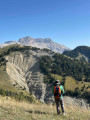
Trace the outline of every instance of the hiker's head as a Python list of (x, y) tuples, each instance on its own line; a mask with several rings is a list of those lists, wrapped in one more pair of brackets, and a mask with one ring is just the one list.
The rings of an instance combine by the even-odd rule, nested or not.
[(60, 84), (59, 80), (56, 80), (55, 83), (56, 85)]

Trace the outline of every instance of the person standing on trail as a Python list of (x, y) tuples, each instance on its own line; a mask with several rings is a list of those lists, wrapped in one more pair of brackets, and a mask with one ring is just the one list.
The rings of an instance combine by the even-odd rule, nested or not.
[(65, 115), (64, 106), (63, 98), (62, 94), (66, 93), (64, 91), (64, 89), (62, 85), (61, 87), (59, 80), (56, 80), (54, 83), (52, 90), (52, 92), (54, 95), (55, 100), (56, 104), (57, 114), (60, 114), (60, 110), (59, 105), (61, 105), (61, 107), (63, 115)]

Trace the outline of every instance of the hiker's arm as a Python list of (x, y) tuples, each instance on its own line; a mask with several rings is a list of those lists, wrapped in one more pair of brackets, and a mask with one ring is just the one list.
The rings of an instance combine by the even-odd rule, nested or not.
[(61, 86), (61, 91), (63, 95), (65, 92), (63, 86)]
[(63, 87), (63, 89), (63, 95), (65, 92)]

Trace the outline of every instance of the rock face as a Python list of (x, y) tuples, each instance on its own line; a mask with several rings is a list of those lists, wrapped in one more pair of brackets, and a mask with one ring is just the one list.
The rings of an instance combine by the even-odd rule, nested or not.
[(74, 96), (74, 98), (66, 96), (64, 98), (65, 105), (66, 104), (69, 106), (75, 106), (85, 108), (90, 108), (90, 104), (87, 104), (87, 100), (86, 102), (85, 100), (80, 98), (76, 99)]
[(51, 91), (52, 87), (51, 85), (46, 85), (43, 81), (44, 75), (40, 72), (39, 63), (39, 58), (43, 55), (50, 55), (51, 53), (50, 54), (42, 51), (40, 50), (35, 50), (37, 51), (28, 50), (30, 51), (20, 52), (14, 52), (10, 55), (6, 56), (7, 61), (8, 60), (6, 68), (6, 70), (9, 76), (13, 86), (15, 84), (19, 84), (19, 86), (23, 89), (24, 89), (33, 94), (34, 94), (34, 96), (38, 99), (43, 102), (50, 101), (50, 100), (52, 97)]
[(45, 48), (49, 49), (55, 52), (63, 53), (65, 51), (69, 51), (70, 49), (64, 46), (54, 42), (50, 39), (49, 38), (43, 39), (41, 38), (35, 39), (31, 37), (26, 37), (19, 39), (19, 41), (18, 42), (14, 41), (10, 41), (6, 42), (5, 43), (0, 45), (0, 48), (10, 45), (15, 44), (20, 44), (26, 46), (30, 46), (40, 48), (42, 49)]
[(70, 50), (70, 49), (64, 46), (54, 42), (49, 38), (44, 39), (40, 38), (36, 39), (29, 37), (25, 37), (20, 39), (19, 38), (19, 43), (26, 46), (30, 46), (39, 48), (44, 49), (42, 48), (47, 48), (55, 52), (63, 53), (63, 51), (68, 50), (66, 51)]

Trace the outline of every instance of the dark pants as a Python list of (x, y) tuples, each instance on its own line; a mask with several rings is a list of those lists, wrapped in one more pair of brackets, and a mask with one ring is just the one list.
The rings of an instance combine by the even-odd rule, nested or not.
[(60, 109), (59, 104), (61, 107), (61, 109), (64, 114), (64, 105), (63, 98), (56, 98), (55, 100), (56, 104), (57, 114), (60, 114)]

